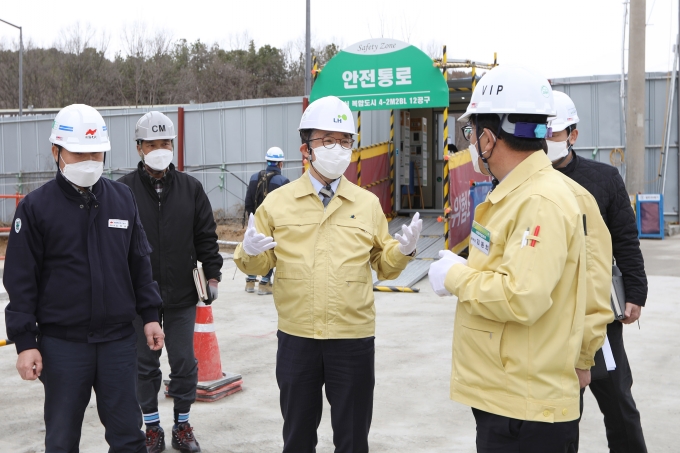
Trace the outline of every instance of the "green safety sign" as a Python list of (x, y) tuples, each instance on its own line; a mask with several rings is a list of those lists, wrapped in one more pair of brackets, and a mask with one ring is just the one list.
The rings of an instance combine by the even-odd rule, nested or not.
[(432, 59), (415, 46), (397, 40), (377, 38), (357, 43), (341, 51), (324, 66), (314, 83), (309, 102), (330, 95), (336, 96), (346, 102), (352, 111), (444, 107), (449, 106), (449, 97), (448, 86), (440, 70), (433, 65)]

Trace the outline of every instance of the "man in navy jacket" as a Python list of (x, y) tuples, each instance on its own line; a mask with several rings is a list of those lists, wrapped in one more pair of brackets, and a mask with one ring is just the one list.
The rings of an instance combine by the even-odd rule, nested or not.
[(7, 247), (4, 281), (10, 300), (5, 312), (8, 338), (15, 342), (18, 354), (17, 368), (22, 378), (28, 380), (41, 379), (45, 392), (46, 452), (78, 452), (83, 417), (93, 388), (96, 392), (98, 413), (112, 452), (146, 453), (145, 438), (141, 429), (142, 415), (136, 399), (136, 339), (133, 321), (138, 314), (142, 316), (148, 348), (155, 350), (162, 349), (165, 338), (158, 322), (158, 312), (161, 302), (157, 284), (153, 281), (149, 255), (151, 251), (141, 224), (132, 192), (124, 185), (101, 178), (105, 152), (110, 150), (107, 128), (101, 115), (94, 108), (84, 105), (71, 105), (61, 110), (54, 120), (51, 137), (52, 153), (59, 169), (55, 179), (27, 195), (17, 208)]
[[(244, 218), (247, 219), (251, 213), (254, 214), (266, 195), (276, 189), (290, 182), (288, 178), (282, 175), (282, 170), (285, 158), (282, 148), (276, 147), (270, 147), (267, 152), (265, 158), (267, 165), (266, 169), (251, 175), (245, 198), (245, 209)], [(274, 269), (270, 269), (268, 273), (262, 277), (258, 285), (257, 291), (258, 295), (267, 295), (273, 293), (272, 276)], [(256, 275), (248, 275), (246, 278), (246, 292), (252, 293), (255, 292)], [(265, 193), (262, 187), (258, 188), (258, 184), (263, 176), (266, 176), (268, 182)]]

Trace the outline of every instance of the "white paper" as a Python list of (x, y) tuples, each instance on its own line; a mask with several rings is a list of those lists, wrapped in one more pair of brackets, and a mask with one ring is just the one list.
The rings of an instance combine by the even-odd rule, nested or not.
[(607, 371), (612, 371), (616, 369), (616, 365), (608, 338), (609, 337), (605, 337), (605, 341), (602, 349), (607, 369)]

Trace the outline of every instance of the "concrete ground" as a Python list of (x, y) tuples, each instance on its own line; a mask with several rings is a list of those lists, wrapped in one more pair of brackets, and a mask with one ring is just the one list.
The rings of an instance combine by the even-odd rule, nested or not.
[[(377, 319), (375, 408), (370, 437), (371, 452), (475, 452), (475, 424), (469, 408), (449, 400), (449, 377), (455, 300), (435, 297), (426, 278), (418, 284), (420, 294), (376, 293)], [(219, 300), (213, 304), (223, 369), (243, 373), (244, 391), (216, 403), (198, 403), (192, 408), (191, 421), (204, 452), (280, 452), (282, 421), (278, 404), (278, 390), (275, 377), (276, 337), (276, 313), (272, 297), (244, 293), (244, 276), (229, 260), (224, 267)], [(644, 240), (642, 245), (650, 284), (648, 308), (643, 309), (640, 326), (626, 326), (624, 336), (636, 383), (633, 388), (650, 452), (678, 452), (676, 437), (680, 412), (680, 387), (677, 383), (680, 372), (678, 295), (680, 291), (680, 235), (663, 241)], [(44, 426), (42, 420), (43, 389), (40, 382), (22, 382), (15, 370), (16, 355), (12, 346), (0, 349), (0, 406), (4, 414), (5, 436), (0, 444), (0, 452), (44, 452)], [(586, 391), (585, 410), (581, 426), (581, 453), (599, 453), (607, 451), (602, 417), (591, 393)], [(81, 445), (81, 452), (102, 453), (108, 450), (97, 414), (94, 393), (84, 421)], [(326, 402), (319, 432), (319, 452), (333, 452), (329, 407)], [(161, 399), (160, 408), (162, 424), (168, 431), (171, 427), (172, 401)], [(0, 315), (0, 332), (4, 332), (4, 321)], [(163, 371), (167, 377), (168, 367), (164, 362)]]

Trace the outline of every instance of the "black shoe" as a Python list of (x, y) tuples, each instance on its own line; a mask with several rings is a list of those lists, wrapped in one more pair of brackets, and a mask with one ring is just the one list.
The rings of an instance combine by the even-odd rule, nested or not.
[(159, 426), (153, 426), (147, 428), (146, 433), (146, 447), (148, 453), (159, 453), (165, 451), (164, 430)]
[(188, 422), (178, 424), (177, 427), (172, 429), (172, 448), (179, 450), (183, 453), (194, 453), (201, 452), (200, 447), (194, 436), (192, 428)]

